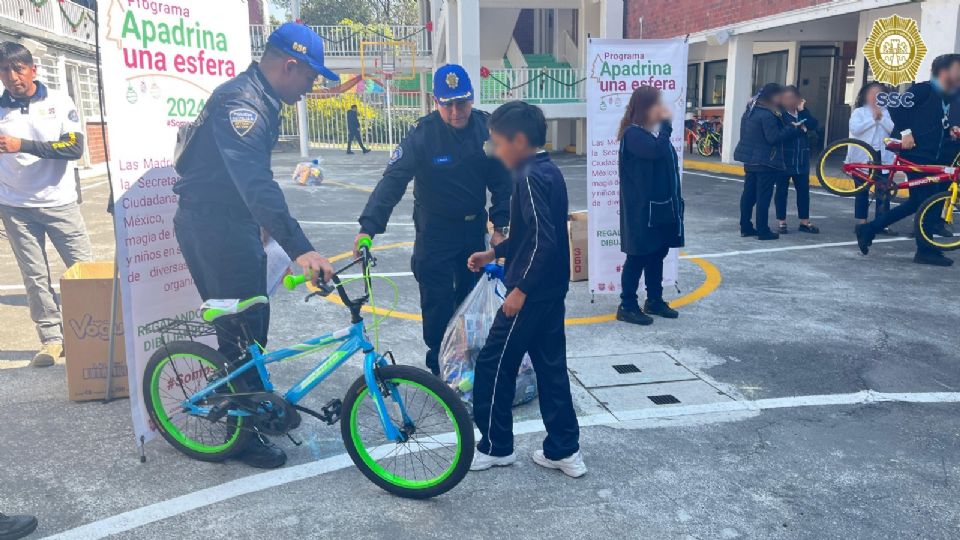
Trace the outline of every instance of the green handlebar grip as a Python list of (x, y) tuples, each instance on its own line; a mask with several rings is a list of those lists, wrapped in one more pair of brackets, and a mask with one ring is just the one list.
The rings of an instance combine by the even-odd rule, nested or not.
[(368, 237), (363, 237), (358, 240), (357, 244), (357, 248), (359, 249), (365, 247), (370, 250), (372, 246), (372, 240)]
[(284, 287), (291, 291), (296, 289), (300, 285), (306, 282), (307, 280), (306, 276), (302, 274), (298, 275), (292, 275), (292, 274), (284, 277), (283, 281)]

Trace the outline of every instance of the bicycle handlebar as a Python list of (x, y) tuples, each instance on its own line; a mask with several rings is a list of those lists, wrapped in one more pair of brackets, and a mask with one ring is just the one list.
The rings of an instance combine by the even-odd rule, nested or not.
[[(365, 295), (357, 299), (351, 299), (344, 288), (343, 284), (339, 278), (339, 274), (360, 262), (365, 273), (370, 267), (375, 266), (376, 262), (370, 252), (373, 243), (367, 238), (362, 238), (358, 243), (358, 249), (360, 256), (354, 259), (350, 263), (336, 271), (331, 278), (332, 283), (320, 281), (316, 285), (320, 290), (308, 296), (307, 300), (314, 295), (327, 296), (336, 290), (342, 301), (352, 312), (355, 320), (359, 317), (359, 309), (369, 297), (369, 285), (368, 280), (364, 278)], [(291, 275), (284, 276), (283, 283), (284, 287), (292, 291), (301, 285), (310, 281), (305, 274)]]

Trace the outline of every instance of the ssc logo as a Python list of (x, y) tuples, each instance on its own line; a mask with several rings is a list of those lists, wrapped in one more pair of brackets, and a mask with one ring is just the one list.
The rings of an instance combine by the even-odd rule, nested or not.
[(893, 85), (915, 80), (921, 63), (927, 51), (915, 20), (892, 15), (891, 17), (877, 19), (874, 23), (869, 36), (862, 50), (877, 80)]
[(403, 156), (403, 150), (402, 146), (398, 145), (393, 151), (388, 162), (388, 165), (392, 165), (399, 161)]
[(877, 104), (879, 107), (896, 108), (910, 108), (914, 106), (914, 95), (910, 92), (899, 93), (895, 92), (880, 92), (877, 96)]
[(241, 137), (245, 136), (254, 126), (258, 118), (257, 113), (249, 109), (243, 108), (230, 111), (229, 118), (231, 125), (236, 133)]

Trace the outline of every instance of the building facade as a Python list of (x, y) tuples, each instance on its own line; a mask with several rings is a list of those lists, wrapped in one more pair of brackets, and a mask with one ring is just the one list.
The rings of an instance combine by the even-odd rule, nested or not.
[(624, 36), (630, 38), (687, 37), (690, 43), (688, 73), (688, 110), (705, 118), (718, 117), (724, 120), (722, 161), (729, 162), (739, 136), (739, 120), (749, 99), (758, 87), (767, 82), (796, 85), (822, 126), (814, 144), (818, 146), (847, 135), (847, 123), (859, 88), (873, 77), (862, 50), (875, 20), (895, 14), (916, 20), (928, 51), (920, 68), (918, 79), (928, 79), (931, 60), (941, 54), (960, 51), (960, 0), (694, 0), (625, 0)]

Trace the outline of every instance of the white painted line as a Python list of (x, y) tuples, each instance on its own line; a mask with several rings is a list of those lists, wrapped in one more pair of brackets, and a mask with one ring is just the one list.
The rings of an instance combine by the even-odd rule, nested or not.
[[(0, 291), (21, 291), (25, 290), (24, 285), (0, 285)], [(59, 289), (59, 283), (54, 283), (53, 286), (54, 288)]]
[[(741, 183), (745, 183), (745, 180), (741, 178), (730, 177), (711, 174), (694, 171), (685, 170), (683, 174), (689, 174), (724, 180), (733, 181)], [(818, 189), (811, 189), (810, 192), (814, 194), (839, 198), (848, 198), (852, 200), (854, 197), (843, 197)], [(791, 186), (789, 189), (795, 191), (791, 181)]]
[(95, 188), (110, 183), (107, 181), (101, 181), (89, 185), (83, 186), (85, 185), (81, 185), (81, 191), (85, 191), (86, 190)]
[[(374, 273), (371, 274), (372, 277), (408, 277), (413, 276), (413, 273), (408, 271), (409, 272), (396, 272)], [(342, 279), (350, 279), (359, 278), (363, 275), (355, 272), (354, 274), (341, 274), (339, 277)]]
[[(689, 254), (680, 256), (681, 259), (702, 258), (716, 258), (746, 255), (792, 251), (808, 250), (834, 247), (857, 246), (857, 241), (851, 241), (847, 242), (837, 242), (806, 245), (788, 246), (783, 247), (733, 251), (703, 254)], [(873, 241), (873, 244), (896, 242), (912, 240), (912, 238), (900, 237), (901, 238), (878, 239)]]
[[(355, 221), (339, 222), (341, 221), (297, 221), (302, 225), (315, 225), (346, 226), (353, 226), (359, 228), (359, 224)], [(387, 226), (414, 226), (414, 223), (410, 222), (390, 222)]]
[[(72, 540), (87, 540), (103, 538), (237, 497), (347, 468), (353, 465), (346, 453), (333, 457), (308, 463), (252, 475), (132, 510), (47, 537), (49, 539)], [(731, 412), (757, 412), (768, 409), (825, 406), (856, 405), (887, 402), (922, 403), (960, 403), (960, 392), (902, 393), (886, 393), (866, 390), (860, 392), (844, 394), (800, 396), (749, 401), (730, 401), (701, 405), (681, 406), (589, 415), (578, 419), (581, 426), (615, 425), (628, 421), (651, 419), (665, 419), (700, 416), (706, 421), (728, 419)], [(544, 431), (542, 420), (531, 420), (514, 424), (514, 434), (528, 434)]]

